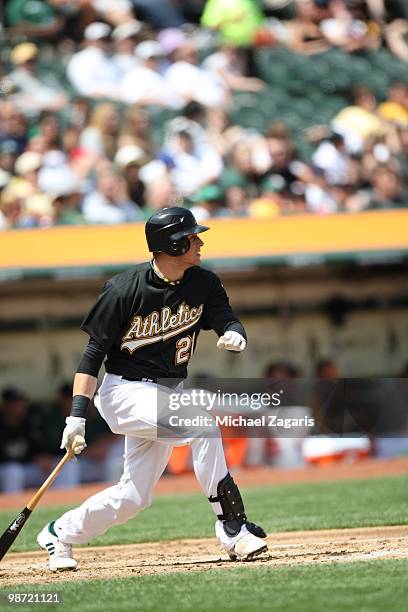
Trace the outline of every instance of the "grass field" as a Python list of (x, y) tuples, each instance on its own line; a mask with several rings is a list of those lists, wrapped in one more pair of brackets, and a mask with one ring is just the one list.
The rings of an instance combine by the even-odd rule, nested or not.
[[(253, 488), (242, 491), (250, 519), (261, 524), (268, 532), (351, 527), (408, 524), (408, 480), (404, 475), (380, 479), (292, 485), (264, 488)], [(201, 494), (157, 497), (151, 507), (125, 525), (111, 529), (104, 535), (92, 541), (93, 545), (121, 544), (174, 539), (209, 537), (214, 536), (214, 517), (209, 505)], [(22, 551), (36, 548), (35, 536), (46, 522), (56, 518), (72, 506), (37, 508), (14, 544), (13, 551)], [(16, 511), (0, 512), (0, 533), (14, 519)]]
[[(408, 560), (376, 560), (376, 561), (297, 567), (266, 568), (245, 566), (241, 568), (225, 571), (210, 570), (206, 572), (194, 573), (181, 572), (176, 574), (102, 581), (77, 581), (59, 584), (57, 589), (36, 586), (7, 588), (5, 592), (58, 592), (62, 594), (65, 607), (73, 611), (90, 612), (104, 610), (108, 612), (127, 612), (131, 610), (163, 610), (167, 611), (188, 610), (209, 610), (222, 612), (222, 610), (288, 612), (379, 612), (384, 610), (402, 612), (407, 609), (407, 590), (406, 577), (408, 570)], [(18, 606), (18, 610), (32, 610), (34, 606)]]
[[(86, 612), (104, 609), (108, 612), (138, 610), (253, 610), (296, 612), (345, 611), (367, 612), (407, 610), (407, 581), (408, 559), (378, 560), (277, 567), (246, 564), (238, 568), (221, 569), (215, 568), (200, 572), (188, 571), (157, 575), (147, 575), (107, 580), (61, 582), (44, 590), (44, 585), (16, 586), (0, 589), (0, 593), (22, 591), (63, 592), (65, 608)], [(250, 518), (261, 523), (270, 533), (279, 531), (408, 524), (408, 478), (399, 476), (380, 479), (294, 485), (249, 489), (243, 492)], [(126, 525), (111, 529), (108, 533), (91, 543), (103, 545), (213, 536), (213, 515), (202, 495), (191, 494), (156, 498), (152, 507)], [(57, 517), (65, 508), (40, 508), (34, 513), (16, 542), (14, 551), (35, 549), (35, 535), (46, 521)], [(16, 511), (0, 512), (0, 531), (15, 517)], [(17, 606), (21, 610), (32, 610), (32, 606)]]

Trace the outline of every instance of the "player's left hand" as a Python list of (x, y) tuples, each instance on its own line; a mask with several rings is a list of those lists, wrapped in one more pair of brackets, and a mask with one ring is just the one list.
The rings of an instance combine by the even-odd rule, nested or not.
[(79, 454), (86, 448), (85, 437), (85, 427), (86, 419), (84, 418), (72, 416), (68, 416), (65, 421), (66, 425), (63, 431), (61, 444), (60, 448), (63, 449), (69, 450), (73, 447), (74, 437), (79, 436), (82, 438), (83, 442), (79, 443), (75, 446), (74, 453)]
[(226, 331), (224, 335), (220, 337), (217, 343), (217, 347), (225, 350), (240, 352), (244, 350), (246, 346), (246, 340), (242, 335), (237, 332), (233, 331)]

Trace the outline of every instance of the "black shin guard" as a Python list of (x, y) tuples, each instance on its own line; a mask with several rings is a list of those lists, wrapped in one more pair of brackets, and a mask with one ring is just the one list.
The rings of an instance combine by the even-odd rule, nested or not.
[(217, 497), (210, 497), (209, 500), (212, 503), (219, 502), (221, 506), (223, 514), (217, 515), (218, 519), (223, 522), (224, 529), (228, 536), (233, 536), (238, 534), (242, 525), (246, 522), (246, 518), (243, 501), (238, 488), (231, 475), (228, 473), (219, 483), (217, 487)]
[(223, 526), (225, 531), (228, 536), (234, 536), (238, 534), (243, 524), (246, 524), (248, 530), (254, 535), (258, 537), (265, 538), (266, 534), (262, 528), (248, 521), (246, 516), (242, 498), (238, 488), (231, 475), (229, 473), (218, 483), (217, 490), (217, 497), (210, 497), (209, 500), (212, 503), (218, 502), (221, 506), (223, 514), (217, 515), (218, 519), (223, 522)]

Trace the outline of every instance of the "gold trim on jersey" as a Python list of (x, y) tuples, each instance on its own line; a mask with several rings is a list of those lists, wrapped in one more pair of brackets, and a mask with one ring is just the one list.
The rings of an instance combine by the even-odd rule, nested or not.
[(155, 273), (160, 279), (169, 284), (175, 286), (179, 285), (181, 283), (181, 279), (173, 281), (165, 277), (161, 271), (159, 269), (154, 259), (151, 262), (152, 267)]
[(167, 306), (163, 308), (160, 312), (154, 311), (145, 317), (138, 315), (134, 316), (128, 330), (122, 338), (121, 350), (126, 349), (132, 354), (134, 351), (143, 346), (166, 340), (193, 327), (199, 320), (203, 312), (204, 307), (202, 303), (196, 307), (191, 307), (183, 301), (178, 307), (176, 313), (172, 313), (171, 308)]

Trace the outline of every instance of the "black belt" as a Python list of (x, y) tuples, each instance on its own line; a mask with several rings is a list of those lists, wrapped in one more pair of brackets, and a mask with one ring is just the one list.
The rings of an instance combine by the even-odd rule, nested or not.
[(167, 379), (161, 378), (159, 379), (155, 378), (139, 377), (135, 378), (131, 377), (126, 377), (122, 376), (122, 380), (130, 382), (148, 382), (156, 384), (159, 384), (173, 388), (177, 387), (183, 379), (169, 379), (169, 382), (166, 382)]
[(144, 377), (139, 377), (135, 378), (131, 377), (126, 377), (122, 376), (122, 379), (126, 381), (133, 382), (150, 382), (158, 384), (157, 383), (157, 379), (150, 378)]

